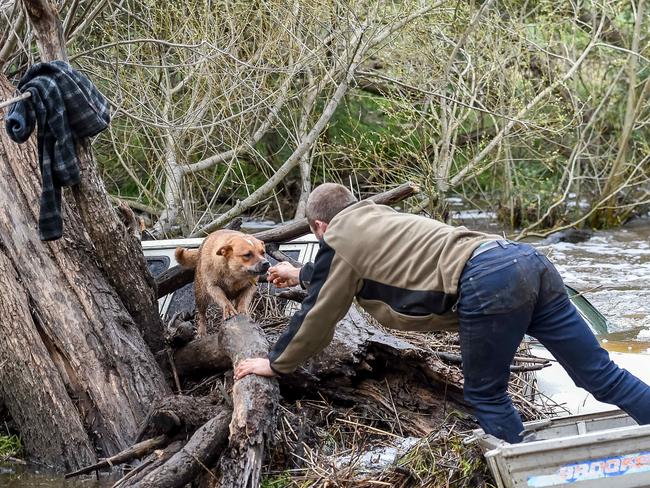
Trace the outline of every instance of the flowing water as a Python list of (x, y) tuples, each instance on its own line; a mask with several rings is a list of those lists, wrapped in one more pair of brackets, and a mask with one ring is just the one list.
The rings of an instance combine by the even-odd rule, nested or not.
[[(587, 241), (575, 244), (563, 242), (539, 247), (556, 265), (567, 283), (582, 292), (605, 316), (609, 321), (610, 332), (607, 337), (608, 349), (624, 352), (626, 356), (633, 354), (642, 368), (650, 371), (650, 216), (632, 222), (620, 229), (597, 232)], [(115, 480), (87, 478), (81, 480), (65, 481), (62, 477), (36, 473), (32, 470), (10, 465), (0, 465), (0, 487), (19, 488), (101, 488), (111, 486)], [(492, 232), (498, 231), (493, 222), (479, 218), (475, 215), (464, 215), (463, 221), (468, 227), (488, 229)]]
[(74, 480), (65, 480), (62, 475), (41, 473), (36, 468), (21, 466), (4, 465), (0, 464), (0, 487), (5, 488), (107, 488), (111, 486), (116, 482), (116, 478), (101, 477), (100, 479), (88, 476)]
[(621, 229), (598, 232), (588, 241), (576, 244), (562, 243), (541, 247), (556, 265), (567, 283), (579, 290), (610, 320), (610, 330), (623, 340), (636, 341), (650, 341), (650, 219), (636, 219)]
[[(633, 220), (620, 229), (595, 232), (593, 236), (587, 240), (579, 243), (559, 242), (553, 244), (543, 245), (539, 239), (529, 241), (546, 254), (559, 270), (566, 283), (576, 289), (592, 302), (609, 321), (610, 339), (629, 342), (629, 347), (636, 351), (648, 353), (647, 349), (650, 345), (650, 215)], [(457, 213), (457, 221), (469, 227), (500, 234), (502, 233), (490, 214), (477, 214), (469, 212)], [(646, 349), (641, 349), (641, 345), (647, 342)]]

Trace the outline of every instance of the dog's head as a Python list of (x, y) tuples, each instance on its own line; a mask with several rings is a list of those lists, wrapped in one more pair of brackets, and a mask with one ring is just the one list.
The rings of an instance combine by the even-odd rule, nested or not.
[(234, 271), (244, 272), (250, 275), (262, 275), (266, 273), (270, 266), (269, 262), (265, 257), (265, 250), (264, 243), (254, 237), (243, 234), (233, 236), (224, 244), (217, 249), (217, 254), (227, 259), (229, 268)]

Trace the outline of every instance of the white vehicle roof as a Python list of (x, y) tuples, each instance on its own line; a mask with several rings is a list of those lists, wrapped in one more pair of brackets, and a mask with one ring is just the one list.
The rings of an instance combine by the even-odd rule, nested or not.
[[(203, 242), (204, 238), (180, 238), (176, 239), (152, 240), (141, 242), (143, 250), (164, 249), (169, 249), (178, 247), (195, 248), (199, 247), (202, 242)], [(317, 243), (318, 239), (312, 234), (308, 234), (293, 240), (285, 244), (296, 244)]]

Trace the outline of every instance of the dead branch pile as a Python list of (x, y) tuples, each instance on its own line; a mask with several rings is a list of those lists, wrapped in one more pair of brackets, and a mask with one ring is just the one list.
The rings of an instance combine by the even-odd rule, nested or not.
[[(337, 328), (332, 345), (294, 374), (276, 379), (248, 377), (232, 385), (232, 364), (245, 357), (263, 356), (287, 322), (294, 303), (270, 294), (267, 283), (260, 286), (252, 321), (240, 315), (222, 324), (218, 313), (210, 314), (211, 335), (187, 342), (192, 336), (192, 318), (176, 316), (168, 325), (167, 337), (180, 391), (152, 408), (135, 447), (72, 475), (142, 459), (141, 463), (131, 465), (116, 486), (183, 486), (195, 478), (203, 486), (257, 486), (264, 477), (268, 486), (408, 486), (481, 486), (488, 475), (480, 455), (462, 444), (462, 434), (477, 426), (462, 399), (462, 378), (457, 334), (390, 333), (354, 307)], [(533, 357), (523, 349), (514, 361), (510, 393), (526, 420), (554, 416), (559, 406), (540, 400), (531, 371), (541, 368), (546, 361)]]
[[(462, 396), (461, 362), (457, 334), (398, 333), (386, 330), (354, 306), (336, 328), (332, 344), (292, 374), (274, 378), (248, 376), (233, 384), (232, 367), (246, 357), (265, 357), (305, 294), (298, 291), (279, 293), (267, 283), (259, 285), (252, 317), (239, 315), (224, 322), (218, 310), (208, 309), (208, 335), (197, 339), (193, 316), (174, 315), (167, 325), (165, 338), (176, 394), (156, 402), (140, 429), (136, 444), (119, 453), (67, 476), (74, 476), (122, 464), (128, 468), (114, 487), (181, 487), (193, 481), (199, 487), (258, 487), (265, 476), (268, 486), (375, 486), (437, 486), (452, 483), (456, 486), (480, 486), (486, 472), (479, 456), (462, 446), (461, 433), (476, 426)], [(511, 396), (527, 420), (552, 416), (558, 407), (538, 399), (533, 372), (549, 363), (522, 350), (512, 366)], [(263, 236), (269, 242), (278, 242), (306, 230), (304, 221)], [(172, 272), (158, 278), (158, 284), (169, 293), (193, 278)], [(392, 203), (413, 193), (417, 188), (408, 184), (376, 197)], [(285, 259), (277, 249), (269, 249), (275, 259)]]

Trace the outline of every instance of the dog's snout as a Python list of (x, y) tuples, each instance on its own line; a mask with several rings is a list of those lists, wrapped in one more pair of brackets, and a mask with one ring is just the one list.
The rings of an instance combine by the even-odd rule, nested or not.
[(262, 259), (254, 264), (253, 266), (247, 268), (248, 272), (257, 275), (261, 275), (266, 273), (270, 267), (270, 262), (266, 259)]

